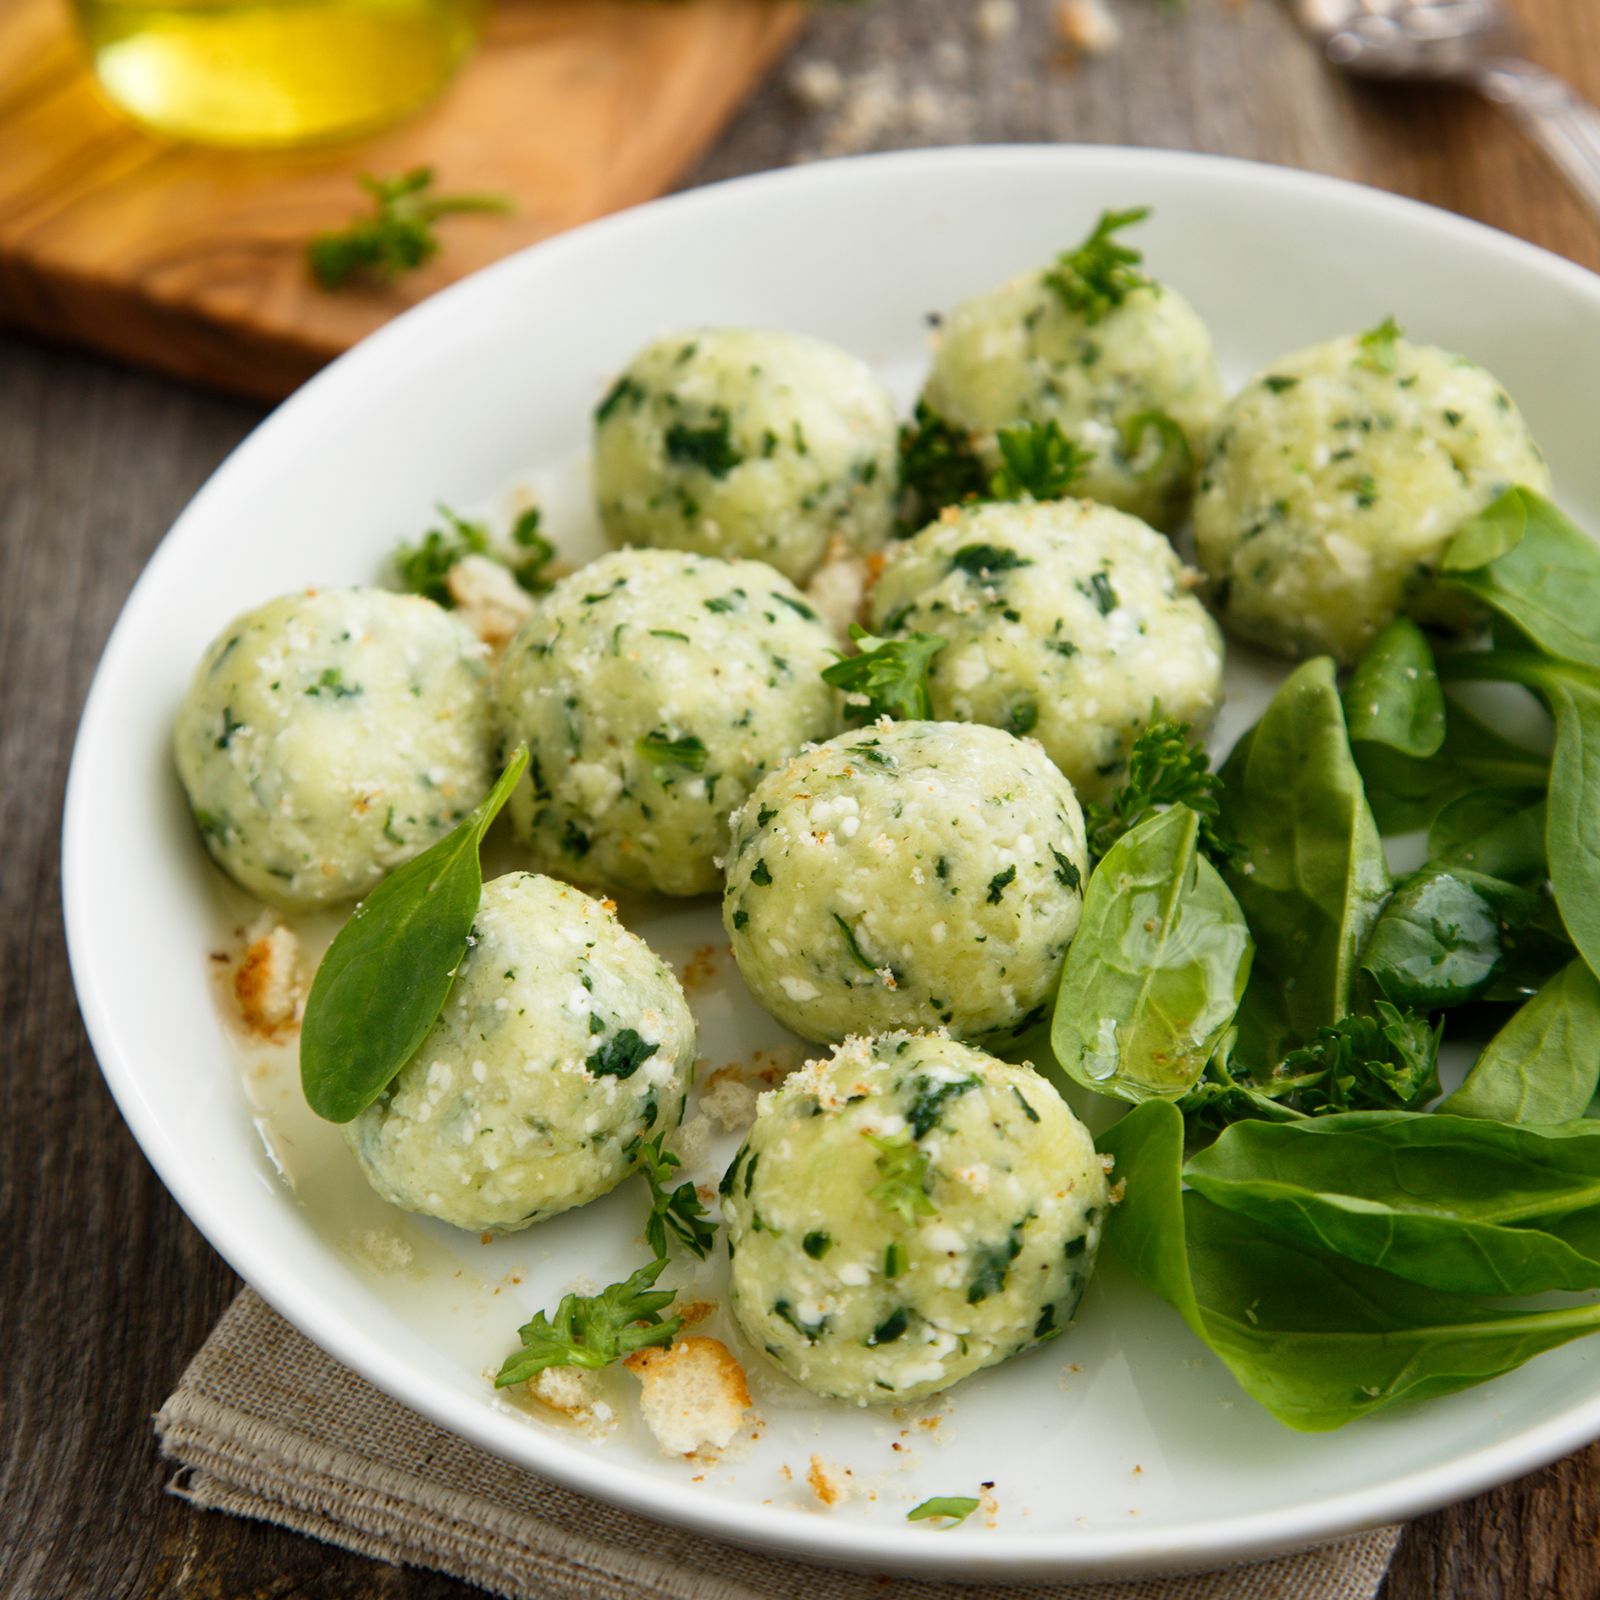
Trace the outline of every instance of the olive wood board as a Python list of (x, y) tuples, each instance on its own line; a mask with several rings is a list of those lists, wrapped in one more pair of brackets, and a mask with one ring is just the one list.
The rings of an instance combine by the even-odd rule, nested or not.
[[(799, 28), (804, 7), (767, 0), (497, 0), (480, 50), (432, 107), (402, 125), (359, 141), (270, 155), (213, 150), (152, 136), (121, 116), (99, 94), (63, 0), (11, 0), (0, 8), (0, 321), (253, 397), (280, 399), (335, 356), (413, 303), (506, 253), (661, 192), (699, 155)], [(396, 282), (327, 292), (309, 277), (304, 245), (315, 232), (340, 226), (367, 207), (355, 181), (362, 171), (388, 175), (421, 165), (434, 167), (441, 191), (492, 191), (512, 199), (511, 215), (447, 217), (438, 256)]]

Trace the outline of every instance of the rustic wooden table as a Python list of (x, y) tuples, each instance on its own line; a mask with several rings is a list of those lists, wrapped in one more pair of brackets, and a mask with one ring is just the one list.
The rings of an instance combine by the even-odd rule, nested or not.
[[(152, 1176), (104, 1091), (80, 1026), (63, 947), (58, 881), (58, 819), (70, 744), (95, 659), (125, 594), (173, 515), (259, 414), (256, 408), (125, 371), (94, 358), (0, 337), (0, 1024), (0, 1427), (0, 1595), (38, 1597), (439, 1597), (473, 1592), (440, 1577), (386, 1568), (267, 1527), (196, 1513), (162, 1491), (168, 1474), (155, 1455), (149, 1418), (238, 1284)], [(912, 144), (944, 139), (1110, 141), (1217, 151), (1342, 174), (1459, 210), (1600, 269), (1600, 230), (1535, 153), (1490, 110), (1454, 93), (1385, 92), (1344, 84), (1325, 73), (1272, 0), (1194, 0), (1188, 16), (1159, 12), (1153, 0), (1117, 0), (1126, 33), (1120, 51), (1070, 72), (1050, 63), (1045, 0), (1022, 0), (1023, 27), (993, 43), (974, 43), (974, 0), (882, 0), (867, 9), (820, 9), (795, 58), (890, 69), (842, 118), (797, 99), (781, 74), (760, 93), (695, 177), (697, 182), (784, 163), (832, 143)], [(1388, 1600), (1600, 1596), (1600, 1446), (1519, 1482), (1421, 1520), (1407, 1531), (1384, 1592)], [(1540, 54), (1600, 101), (1600, 6), (1593, 0), (1521, 0)]]

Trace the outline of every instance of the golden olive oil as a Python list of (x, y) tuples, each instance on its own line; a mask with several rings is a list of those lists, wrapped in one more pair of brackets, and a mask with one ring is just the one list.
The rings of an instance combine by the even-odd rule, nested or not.
[(480, 30), (483, 0), (77, 0), (77, 9), (99, 81), (112, 100), (135, 119), (165, 133), (212, 144), (257, 148), (290, 146), (365, 131), (397, 118), (433, 97), (468, 55)]

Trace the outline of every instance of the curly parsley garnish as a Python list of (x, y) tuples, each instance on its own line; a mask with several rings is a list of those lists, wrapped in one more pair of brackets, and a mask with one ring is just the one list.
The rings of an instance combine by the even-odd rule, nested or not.
[(899, 450), (902, 503), (899, 530), (901, 536), (909, 536), (935, 519), (943, 508), (981, 498), (988, 489), (990, 476), (977, 452), (969, 433), (946, 421), (923, 400), (917, 400), (912, 421), (900, 427)]
[(998, 430), (996, 437), (1003, 465), (989, 482), (989, 499), (1011, 501), (1026, 499), (1044, 501), (1064, 498), (1096, 458), (1094, 451), (1080, 448), (1067, 439), (1054, 419), (1041, 424), (1033, 423)]
[(565, 1295), (552, 1319), (541, 1311), (518, 1330), (523, 1349), (507, 1359), (494, 1379), (497, 1389), (530, 1380), (547, 1368), (571, 1366), (594, 1370), (603, 1368), (641, 1349), (669, 1344), (682, 1326), (679, 1317), (663, 1319), (660, 1312), (673, 1301), (675, 1290), (655, 1290), (652, 1286), (667, 1264), (665, 1254), (594, 1296)]
[(858, 721), (873, 721), (884, 714), (898, 720), (929, 720), (933, 714), (927, 679), (930, 662), (947, 643), (941, 636), (915, 632), (901, 639), (879, 639), (853, 623), (849, 633), (861, 653), (841, 658), (820, 673), (824, 681), (847, 694), (847, 715)]
[(480, 556), (506, 566), (523, 590), (539, 595), (552, 585), (545, 573), (555, 555), (555, 548), (540, 532), (542, 514), (536, 506), (521, 512), (511, 530), (509, 546), (497, 546), (484, 523), (465, 518), (441, 502), (437, 508), (444, 526), (428, 529), (417, 543), (400, 543), (391, 559), (401, 587), (451, 609), (456, 603), (447, 583), (450, 570), (467, 556)]
[(1222, 865), (1236, 852), (1233, 844), (1222, 832), (1220, 824), (1221, 779), (1211, 769), (1207, 751), (1190, 741), (1191, 725), (1169, 719), (1155, 720), (1137, 737), (1128, 759), (1125, 781), (1107, 803), (1092, 803), (1085, 808), (1091, 857), (1101, 859), (1121, 837), (1156, 812), (1181, 802), (1200, 816), (1200, 847), (1215, 865)]
[(1078, 314), (1087, 325), (1097, 324), (1138, 288), (1149, 286), (1152, 280), (1136, 269), (1143, 260), (1142, 253), (1117, 241), (1117, 233), (1146, 219), (1151, 213), (1147, 206), (1127, 210), (1103, 212), (1095, 228), (1080, 246), (1059, 256), (1055, 264), (1044, 273), (1043, 281), (1071, 312)]
[(384, 283), (421, 266), (440, 249), (435, 225), (440, 218), (451, 213), (506, 213), (513, 209), (508, 197), (490, 194), (443, 195), (432, 193), (434, 170), (423, 165), (390, 179), (362, 173), (357, 181), (373, 202), (372, 215), (354, 219), (345, 229), (316, 234), (306, 246), (311, 274), (324, 289), (335, 290), (363, 278)]

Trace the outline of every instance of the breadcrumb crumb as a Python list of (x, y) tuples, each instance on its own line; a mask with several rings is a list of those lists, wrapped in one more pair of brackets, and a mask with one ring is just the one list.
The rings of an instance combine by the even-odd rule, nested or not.
[(249, 1032), (267, 1040), (280, 1037), (298, 1025), (303, 1001), (300, 946), (294, 934), (280, 922), (261, 932), (252, 929), (248, 946), (233, 973), (232, 991), (242, 1023)]
[(725, 1449), (740, 1430), (752, 1402), (744, 1370), (727, 1346), (712, 1337), (692, 1336), (676, 1340), (670, 1347), (638, 1350), (623, 1363), (641, 1382), (641, 1410), (644, 1421), (664, 1452), (670, 1455), (690, 1455), (706, 1449)]
[(482, 555), (469, 554), (450, 567), (445, 578), (445, 585), (456, 605), (458, 618), (492, 651), (503, 647), (535, 610), (533, 599), (518, 583), (507, 567)]

